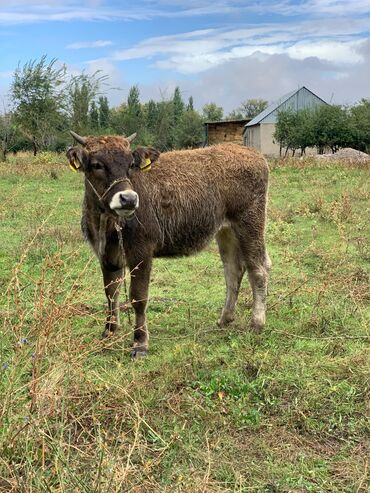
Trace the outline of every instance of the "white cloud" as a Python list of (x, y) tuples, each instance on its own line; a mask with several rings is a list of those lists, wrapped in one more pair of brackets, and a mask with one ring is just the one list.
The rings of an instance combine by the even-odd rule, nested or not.
[(98, 40), (96, 41), (78, 42), (72, 43), (66, 46), (67, 49), (81, 49), (100, 48), (105, 47), (113, 45), (113, 42), (108, 40)]
[(239, 106), (242, 101), (251, 98), (264, 98), (271, 102), (300, 86), (305, 85), (319, 96), (329, 102), (340, 104), (352, 104), (363, 98), (370, 98), (370, 73), (368, 68), (370, 64), (370, 38), (357, 49), (363, 52), (364, 58), (362, 62), (352, 65), (350, 70), (329, 62), (313, 57), (306, 59), (293, 59), (287, 54), (266, 55), (261, 57), (257, 54), (229, 61), (204, 72), (200, 76), (196, 81), (189, 81), (181, 84), (181, 88), (193, 95), (196, 106), (200, 108), (207, 102), (213, 101), (224, 107), (227, 112)]
[(370, 0), (310, 0), (298, 3), (293, 0), (263, 0), (259, 1), (227, 0), (222, 0), (210, 2), (205, 0), (195, 1), (191, 0), (149, 1), (139, 1), (134, 5), (130, 2), (121, 2), (121, 8), (110, 8), (105, 6), (106, 1), (96, 0), (81, 2), (74, 0), (56, 0), (52, 1), (40, 0), (32, 5), (28, 0), (0, 0), (0, 24), (9, 25), (53, 21), (70, 21), (74, 20), (87, 21), (98, 20), (102, 21), (123, 20), (137, 20), (141, 19), (194, 17), (214, 15), (223, 16), (231, 15), (238, 16), (249, 13), (264, 15), (273, 13), (285, 16), (307, 15), (319, 20), (321, 15), (331, 15), (337, 17), (360, 16), (370, 13)]
[(356, 64), (363, 61), (363, 56), (356, 49), (362, 44), (363, 40), (349, 41), (344, 42), (338, 41), (334, 41), (324, 40), (326, 41), (306, 42), (298, 42), (294, 45), (286, 50), (286, 51), (292, 58), (304, 60), (305, 58), (314, 57), (336, 63), (345, 64)]
[(357, 48), (363, 40), (364, 32), (370, 31), (370, 19), (353, 20), (350, 24), (347, 20), (333, 18), (325, 22), (321, 21), (306, 20), (293, 24), (270, 24), (250, 25), (243, 28), (227, 30), (223, 29), (214, 29), (200, 30), (168, 36), (151, 37), (140, 42), (134, 46), (124, 50), (118, 50), (112, 53), (111, 59), (122, 61), (137, 59), (145, 59), (152, 60), (152, 66), (159, 69), (169, 69), (186, 74), (192, 74), (202, 72), (229, 61), (253, 55), (257, 52), (261, 54), (270, 55), (287, 53), (291, 58), (300, 59), (314, 57), (334, 63), (345, 64), (353, 64), (360, 63), (363, 59), (362, 54), (358, 52)]
[[(180, 2), (177, 9), (171, 9), (171, 3), (165, 6), (161, 3), (143, 2), (133, 5), (129, 2), (119, 8), (111, 8), (105, 7), (99, 2), (87, 1), (88, 7), (81, 6), (81, 2), (69, 1), (39, 2), (31, 6), (28, 1), (17, 0), (13, 2), (3, 2), (4, 7), (0, 11), (0, 23), (5, 25), (57, 21), (71, 21), (75, 20), (86, 21), (111, 21), (118, 20), (122, 21), (145, 20), (156, 18), (176, 18), (215, 15), (238, 14), (249, 9), (240, 5), (230, 5), (226, 2), (205, 3), (198, 5), (193, 2)], [(25, 12), (24, 5), (28, 7)]]
[[(357, 62), (351, 65), (319, 59), (316, 55), (302, 59), (298, 57), (294, 58), (286, 52), (268, 54), (259, 51), (232, 59), (226, 59), (221, 63), (201, 72), (196, 79), (183, 80), (175, 79), (158, 81), (154, 84), (139, 84), (142, 101), (146, 101), (150, 98), (159, 99), (163, 93), (167, 97), (171, 97), (176, 86), (180, 86), (184, 99), (193, 94), (196, 107), (200, 110), (204, 104), (213, 101), (224, 107), (226, 113), (238, 107), (242, 101), (251, 98), (264, 98), (271, 102), (300, 86), (305, 85), (319, 96), (329, 102), (341, 104), (352, 104), (364, 97), (370, 98), (370, 42), (370, 38), (352, 46), (354, 56), (359, 57)], [(118, 104), (127, 97), (128, 83), (121, 80), (122, 92), (110, 96), (112, 104)], [(109, 70), (114, 70), (115, 63), (105, 61)], [(95, 61), (94, 67), (99, 67), (102, 61)], [(121, 76), (117, 71), (116, 80)]]

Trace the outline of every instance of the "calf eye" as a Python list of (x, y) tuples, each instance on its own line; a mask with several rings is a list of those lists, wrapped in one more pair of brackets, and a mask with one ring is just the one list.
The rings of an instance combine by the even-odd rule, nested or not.
[(94, 170), (103, 170), (104, 168), (104, 166), (102, 164), (98, 163), (94, 163), (93, 166)]

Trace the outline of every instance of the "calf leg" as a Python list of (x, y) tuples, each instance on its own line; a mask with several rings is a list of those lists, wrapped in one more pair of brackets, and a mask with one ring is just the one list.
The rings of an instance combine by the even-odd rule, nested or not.
[(225, 302), (219, 323), (220, 326), (224, 326), (233, 321), (235, 308), (239, 292), (241, 281), (245, 271), (245, 263), (242, 256), (238, 239), (231, 227), (225, 226), (220, 229), (216, 236), (221, 258), (223, 263), (226, 286), (227, 289)]
[(243, 257), (245, 261), (252, 290), (253, 297), (251, 326), (255, 331), (260, 331), (265, 324), (266, 312), (266, 301), (268, 277), (268, 273), (271, 267), (271, 261), (266, 251), (263, 228), (250, 223), (244, 222), (237, 227), (237, 235)]
[(120, 320), (119, 293), (122, 282), (122, 269), (111, 271), (104, 267), (102, 267), (105, 291), (108, 302), (108, 314), (105, 329), (103, 333), (103, 337), (107, 337), (116, 331), (119, 326)]
[(251, 328), (258, 332), (264, 327), (266, 318), (266, 300), (267, 290), (268, 272), (265, 266), (257, 262), (248, 264), (248, 274), (252, 289), (253, 295), (252, 313)]
[(135, 316), (134, 339), (132, 355), (134, 358), (145, 355), (147, 353), (149, 340), (149, 335), (146, 322), (146, 311), (148, 299), (149, 285), (152, 260), (150, 257), (145, 260), (137, 262), (132, 259), (128, 259), (131, 272), (130, 299), (133, 308), (135, 312)]

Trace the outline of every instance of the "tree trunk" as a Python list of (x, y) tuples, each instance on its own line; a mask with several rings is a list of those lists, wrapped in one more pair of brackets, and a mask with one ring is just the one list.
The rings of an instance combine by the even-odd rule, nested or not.
[(38, 152), (36, 140), (37, 139), (33, 138), (32, 147), (33, 145), (33, 155), (36, 156), (37, 154), (37, 150)]
[(1, 144), (0, 151), (0, 162), (4, 162), (6, 161), (7, 151), (7, 142), (3, 140)]

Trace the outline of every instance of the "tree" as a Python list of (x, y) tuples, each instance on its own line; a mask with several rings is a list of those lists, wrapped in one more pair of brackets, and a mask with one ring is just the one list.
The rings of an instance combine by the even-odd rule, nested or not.
[(311, 108), (306, 108), (298, 111), (295, 118), (293, 132), (294, 130), (294, 135), (292, 139), (293, 153), (295, 149), (301, 149), (301, 155), (305, 154), (306, 148), (315, 146), (315, 142), (313, 130), (314, 117), (314, 113)]
[(129, 135), (135, 132), (140, 134), (143, 124), (143, 111), (140, 102), (140, 94), (139, 89), (137, 85), (131, 87), (128, 96), (126, 109), (124, 117), (125, 130), (125, 134)]
[(191, 95), (188, 100), (188, 103), (186, 107), (186, 111), (193, 111), (194, 109), (194, 105), (193, 98)]
[(110, 112), (110, 124), (113, 130), (116, 134), (125, 134), (125, 117), (127, 110), (127, 105), (125, 102), (123, 103), (117, 107), (111, 109)]
[(89, 115), (90, 123), (92, 130), (98, 130), (100, 126), (99, 123), (99, 111), (97, 106), (94, 100), (91, 103), (90, 111)]
[(275, 131), (273, 136), (276, 141), (280, 144), (280, 156), (284, 147), (286, 149), (285, 154), (286, 156), (290, 148), (294, 152), (298, 146), (296, 137), (295, 133), (295, 129), (297, 124), (298, 117), (296, 112), (291, 109), (287, 110), (278, 112), (277, 121), (275, 127)]
[(108, 98), (105, 96), (100, 96), (99, 99), (99, 122), (101, 129), (105, 129), (109, 128), (110, 124), (110, 111), (109, 107)]
[(223, 119), (223, 108), (216, 105), (216, 104), (212, 102), (203, 106), (203, 120), (208, 122), (213, 121), (219, 121)]
[(313, 129), (312, 127), (314, 144), (318, 149), (321, 154), (323, 152), (325, 147), (330, 147), (334, 154), (339, 148), (348, 146), (351, 141), (351, 136), (348, 112), (340, 106), (334, 105), (320, 105), (313, 110)]
[(6, 157), (10, 146), (11, 146), (12, 140), (14, 136), (15, 131), (14, 126), (12, 120), (13, 120), (11, 112), (4, 112), (4, 114), (0, 114), (0, 161), (6, 161)]
[(339, 106), (325, 105), (321, 105), (314, 108), (303, 109), (297, 112), (292, 109), (279, 112), (274, 137), (280, 144), (280, 149), (285, 148), (287, 155), (288, 150), (292, 150), (294, 155), (295, 150), (300, 148), (303, 155), (305, 151), (306, 147), (317, 147), (320, 154), (324, 151), (325, 147), (330, 147), (334, 154), (339, 148), (347, 146), (351, 141), (351, 135), (348, 112), (343, 108)]
[(202, 119), (197, 111), (191, 110), (187, 110), (184, 114), (178, 128), (178, 146), (181, 148), (191, 148), (198, 147), (203, 140), (203, 124)]
[[(72, 77), (68, 87), (68, 106), (72, 128), (78, 133), (85, 134), (89, 132), (89, 111), (93, 101), (95, 101), (100, 91), (102, 83), (106, 82), (107, 76), (101, 75), (99, 70), (93, 74), (89, 74), (83, 73), (77, 76)], [(100, 121), (99, 124), (102, 126)]]
[(157, 110), (158, 112), (157, 121), (154, 133), (154, 147), (161, 151), (167, 151), (173, 149), (174, 145), (174, 136), (173, 113), (173, 101), (162, 100), (161, 102), (157, 103)]
[(153, 134), (154, 134), (158, 120), (158, 107), (156, 102), (152, 99), (150, 99), (144, 106), (144, 111), (146, 126), (149, 131)]
[(349, 121), (352, 144), (352, 146), (359, 150), (363, 151), (368, 152), (370, 151), (370, 99), (362, 99), (360, 103), (350, 109)]
[(240, 107), (238, 110), (243, 114), (244, 118), (253, 118), (263, 111), (268, 105), (268, 101), (267, 101), (263, 99), (249, 99), (243, 102), (242, 102)]
[(20, 66), (16, 69), (11, 87), (11, 99), (14, 106), (14, 119), (19, 129), (26, 137), (32, 141), (35, 156), (39, 148), (44, 147), (53, 139), (65, 105), (65, 85), (66, 69), (64, 65), (60, 68), (56, 68), (56, 58), (48, 62), (45, 55), (38, 62), (34, 60), (27, 63), (21, 68)]
[(181, 119), (182, 116), (184, 112), (185, 106), (185, 105), (181, 97), (180, 88), (176, 87), (174, 92), (173, 101), (172, 99), (173, 105), (173, 110), (174, 124), (177, 125)]
[(227, 115), (226, 120), (240, 120), (244, 119), (244, 116), (239, 109), (235, 109)]

